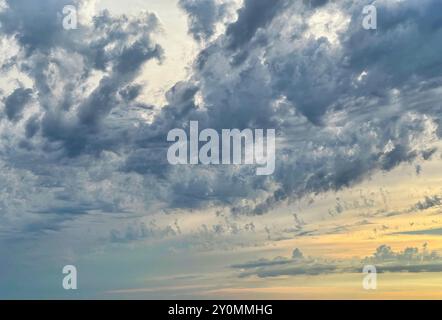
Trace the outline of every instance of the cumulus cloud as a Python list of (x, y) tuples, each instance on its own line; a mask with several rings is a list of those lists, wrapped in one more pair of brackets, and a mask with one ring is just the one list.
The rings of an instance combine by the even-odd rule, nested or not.
[(425, 199), (416, 203), (413, 209), (420, 211), (435, 207), (442, 205), (442, 199), (440, 196), (436, 195), (432, 196), (426, 196)]
[[(193, 81), (186, 86), (196, 85), (204, 103), (203, 112), (193, 103), (169, 106), (165, 111), (170, 120), (168, 127), (182, 126), (192, 119), (204, 122), (204, 126), (213, 128), (236, 127), (276, 128), (280, 138), (276, 174), (270, 178), (248, 177), (249, 181), (254, 181), (250, 196), (255, 201), (246, 206), (234, 206), (233, 212), (251, 212), (259, 214), (265, 212), (284, 199), (351, 186), (378, 170), (388, 171), (402, 163), (424, 158), (433, 147), (432, 143), (439, 139), (439, 114), (437, 110), (440, 82), (439, 73), (429, 66), (438, 64), (436, 43), (441, 31), (432, 13), (439, 3), (434, 1), (418, 2), (378, 3), (378, 10), (385, 18), (375, 33), (362, 28), (362, 9), (367, 1), (345, 2), (272, 2), (246, 1), (238, 13), (238, 19), (227, 27), (226, 32), (203, 50), (196, 61)], [(335, 32), (338, 38), (337, 45), (325, 36), (314, 37), (314, 30), (309, 30), (308, 21), (312, 15), (336, 9), (347, 23), (338, 23), (339, 28)], [(431, 47), (428, 58), (409, 61), (395, 58), (404, 50), (410, 53), (409, 57), (422, 55), (421, 47)], [(391, 39), (398, 42), (393, 51), (385, 50)], [(253, 195), (260, 189), (264, 194), (261, 198)]]
[(189, 32), (197, 41), (208, 40), (216, 33), (218, 24), (228, 22), (226, 21), (231, 20), (234, 15), (234, 10), (238, 5), (239, 1), (231, 0), (179, 0), (179, 6), (187, 13), (189, 21)]
[(228, 41), (228, 49), (236, 49), (249, 42), (255, 35), (260, 28), (265, 28), (283, 8), (283, 0), (268, 1), (262, 0), (245, 0), (242, 8), (238, 12), (238, 20), (227, 27), (226, 34)]
[(16, 88), (4, 101), (6, 117), (11, 121), (17, 121), (22, 117), (22, 113), (24, 109), (31, 99), (32, 95), (32, 89)]
[(239, 277), (245, 277), (256, 276), (262, 278), (283, 276), (316, 275), (338, 273), (361, 273), (365, 265), (374, 265), (378, 273), (391, 272), (442, 272), (442, 258), (435, 252), (429, 252), (427, 243), (424, 243), (421, 250), (418, 248), (409, 247), (400, 252), (395, 252), (387, 245), (382, 245), (378, 247), (372, 256), (359, 260), (334, 260), (311, 257), (304, 257), (299, 249), (295, 249), (297, 256), (291, 258), (281, 257), (277, 257), (271, 260), (267, 259), (262, 259), (241, 264), (231, 266), (231, 268), (240, 270)]
[[(181, 0), (180, 5), (189, 15), (189, 32), (205, 43), (192, 68), (188, 79), (177, 83), (166, 94), (165, 106), (147, 106), (139, 99), (143, 84), (136, 82), (143, 65), (150, 61), (162, 61), (165, 52), (153, 39), (160, 28), (160, 21), (153, 13), (141, 13), (137, 16), (114, 16), (108, 12), (94, 12), (93, 1), (78, 1), (82, 18), (79, 30), (62, 30), (60, 18), (64, 2), (60, 0), (28, 1), (5, 1), (6, 6), (0, 13), (2, 37), (15, 45), (15, 50), (2, 66), (9, 78), (18, 72), (23, 84), (3, 93), (6, 114), (1, 129), (7, 138), (1, 147), (2, 163), (9, 168), (10, 180), (16, 173), (29, 179), (26, 188), (35, 191), (19, 204), (5, 198), (9, 211), (40, 212), (91, 212), (149, 212), (158, 208), (181, 209), (206, 208), (212, 206), (227, 207), (234, 214), (263, 214), (286, 200), (352, 186), (378, 171), (388, 171), (403, 163), (428, 158), (440, 136), (440, 49), (442, 27), (436, 14), (442, 4), (437, 0), (390, 2), (378, 1), (379, 27), (376, 33), (362, 29), (362, 8), (369, 1), (268, 1), (246, 0), (242, 2)], [(276, 129), (278, 135), (276, 171), (272, 177), (258, 177), (250, 166), (238, 167), (169, 166), (166, 157), (166, 133), (173, 128), (187, 129), (190, 120), (199, 120), (201, 128), (267, 128)], [(338, 18), (325, 33), (316, 31), (310, 20), (330, 16), (330, 12), (339, 12)], [(216, 33), (218, 24), (225, 24), (225, 32)]]

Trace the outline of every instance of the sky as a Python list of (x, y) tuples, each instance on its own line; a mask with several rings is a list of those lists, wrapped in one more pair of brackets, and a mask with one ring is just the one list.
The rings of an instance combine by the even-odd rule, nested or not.
[[(0, 299), (442, 299), (442, 157), (441, 151), (442, 39), (441, 1), (437, 0), (155, 0), (0, 0)], [(168, 132), (174, 129), (187, 130), (191, 121), (198, 121), (200, 129), (274, 129), (276, 133), (275, 173), (263, 176), (255, 174), (256, 165), (171, 165), (167, 160)], [(63, 266), (76, 266), (79, 288), (68, 291), (63, 286)], [(366, 264), (377, 268), (377, 289), (367, 290), (362, 286)], [(77, 9), (78, 27), (68, 30), (63, 27), (65, 5), (72, 5)], [(373, 4), (377, 12), (376, 29), (364, 29), (364, 7)]]

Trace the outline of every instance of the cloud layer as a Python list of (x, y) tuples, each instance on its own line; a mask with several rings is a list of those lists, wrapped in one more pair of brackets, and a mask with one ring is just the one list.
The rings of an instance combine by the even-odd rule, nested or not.
[[(378, 1), (378, 31), (369, 31), (362, 28), (362, 8), (368, 1), (204, 1), (180, 0), (179, 5), (188, 15), (190, 33), (201, 43), (202, 49), (192, 67), (190, 77), (176, 84), (165, 94), (167, 102), (164, 106), (145, 105), (139, 95), (144, 85), (140, 80), (145, 63), (160, 62), (168, 55), (154, 40), (161, 28), (158, 17), (151, 13), (141, 13), (137, 16), (115, 16), (108, 12), (94, 12), (93, 1), (76, 1), (80, 14), (79, 30), (64, 30), (61, 26), (63, 1), (46, 0), (31, 4), (23, 0), (5, 1), (0, 15), (1, 33), (5, 54), (2, 59), (3, 81), (8, 84), (2, 91), (3, 115), (0, 128), (3, 140), (0, 150), (5, 191), (1, 202), (4, 233), (26, 227), (35, 230), (55, 229), (65, 219), (94, 212), (128, 212), (144, 216), (154, 210), (226, 207), (234, 214), (263, 214), (283, 201), (351, 186), (378, 171), (389, 171), (401, 163), (428, 158), (434, 151), (433, 144), (439, 140), (441, 65), (440, 48), (442, 27), (436, 14), (442, 7), (438, 0), (396, 2)], [(173, 128), (186, 128), (191, 120), (198, 120), (202, 128), (276, 128), (278, 136), (276, 173), (270, 177), (256, 177), (251, 166), (239, 167), (169, 166), (166, 157), (166, 133)]]

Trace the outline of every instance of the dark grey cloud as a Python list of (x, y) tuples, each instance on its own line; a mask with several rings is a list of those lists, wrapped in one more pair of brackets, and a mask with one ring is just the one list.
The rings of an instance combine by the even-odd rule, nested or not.
[(197, 41), (208, 40), (215, 34), (217, 24), (221, 22), (232, 14), (232, 7), (234, 6), (234, 2), (230, 1), (216, 0), (179, 0), (179, 6), (187, 13), (189, 20), (189, 32)]
[(305, 4), (310, 6), (314, 8), (322, 6), (328, 3), (330, 1), (328, 0), (303, 0)]
[(405, 235), (442, 235), (442, 228), (435, 228), (433, 229), (415, 230), (409, 231), (405, 231), (396, 233), (394, 234)]
[(24, 0), (6, 0), (7, 9), (0, 13), (0, 19), (2, 26), (2, 32), (6, 34), (14, 36), (25, 49), (27, 54), (30, 54), (36, 50), (41, 50), (45, 51), (57, 43), (60, 39), (60, 26), (57, 13), (61, 13), (63, 7), (67, 3), (57, 0), (48, 0), (37, 2), (31, 2)]
[(226, 34), (228, 41), (228, 48), (234, 50), (249, 42), (255, 35), (259, 28), (265, 28), (283, 8), (284, 0), (276, 0), (272, 1), (260, 0), (245, 0), (243, 7), (238, 12), (238, 20), (227, 27)]
[[(391, 170), (402, 163), (428, 159), (435, 151), (432, 141), (439, 139), (441, 69), (440, 47), (442, 28), (435, 13), (441, 5), (437, 0), (411, 1), (378, 5), (379, 27), (376, 32), (364, 30), (361, 24), (362, 7), (369, 1), (266, 1), (246, 0), (238, 11), (236, 21), (226, 22), (224, 18), (233, 11), (226, 1), (180, 1), (190, 17), (190, 31), (197, 38), (210, 40), (197, 59), (188, 80), (178, 82), (165, 94), (167, 102), (164, 106), (147, 106), (139, 99), (142, 88), (136, 81), (145, 62), (163, 60), (164, 52), (151, 36), (159, 30), (159, 20), (154, 14), (144, 13), (136, 17), (114, 16), (108, 12), (97, 13), (90, 23), (70, 31), (62, 30), (59, 12), (65, 2), (57, 0), (33, 1), (6, 1), (8, 7), (0, 13), (2, 35), (16, 42), (19, 50), (2, 68), (9, 71), (13, 67), (32, 81), (33, 110), (24, 109), (15, 103), (8, 117), (24, 117), (25, 127), (17, 126), (7, 132), (1, 151), (3, 163), (12, 165), (8, 174), (25, 176), (35, 197), (26, 194), (20, 206), (5, 198), (3, 209), (11, 211), (27, 211), (38, 201), (40, 212), (87, 203), (107, 211), (148, 212), (157, 206), (175, 209), (204, 208), (212, 206), (228, 207), (233, 214), (263, 214), (286, 200), (352, 186), (368, 177), (374, 172)], [(165, 160), (167, 131), (174, 128), (187, 128), (189, 120), (199, 120), (201, 128), (266, 128), (276, 129), (278, 135), (277, 166), (274, 176), (258, 177), (252, 167), (170, 167)], [(307, 36), (310, 19), (320, 10), (328, 10), (331, 5), (349, 20), (349, 27), (336, 32), (336, 42), (326, 37)], [(53, 198), (51, 188), (63, 188), (73, 195), (68, 201)], [(225, 34), (215, 36), (214, 27), (218, 22), (227, 23)], [(140, 117), (139, 110), (147, 112), (153, 121), (147, 122)], [(97, 197), (108, 197), (107, 204), (98, 201)]]
[(351, 260), (330, 260), (314, 257), (309, 257), (299, 256), (295, 258), (276, 257), (272, 260), (264, 259), (231, 266), (231, 268), (240, 270), (239, 277), (245, 277), (256, 276), (262, 278), (284, 276), (313, 275), (317, 275), (337, 273), (362, 273), (364, 265), (375, 265), (377, 273), (394, 272), (442, 272), (442, 258), (435, 252), (429, 252), (426, 242), (421, 249), (409, 247), (400, 252), (395, 252), (387, 245), (380, 245), (372, 255), (359, 261)]
[(413, 208), (414, 209), (418, 211), (420, 211), (435, 207), (441, 206), (442, 204), (442, 199), (440, 196), (436, 195), (432, 196), (426, 196), (424, 200), (417, 202)]
[[(19, 48), (2, 67), (6, 74), (13, 69), (30, 84), (31, 88), (24, 88), (19, 79), (14, 81), (20, 84), (3, 98), (6, 118), (14, 123), (25, 119), (24, 129), (20, 129), (21, 123), (7, 132), (1, 148), (2, 164), (9, 163), (13, 166), (3, 174), (10, 179), (21, 179), (19, 194), (1, 200), (5, 223), (12, 221), (8, 217), (22, 211), (26, 217), (15, 228), (27, 230), (58, 228), (67, 219), (92, 212), (125, 212), (132, 211), (121, 204), (131, 191), (121, 193), (113, 174), (120, 176), (121, 163), (111, 155), (103, 156), (102, 152), (119, 152), (124, 147), (129, 147), (135, 131), (132, 120), (124, 120), (130, 107), (138, 105), (137, 99), (141, 89), (135, 81), (145, 62), (152, 60), (162, 61), (164, 50), (151, 38), (159, 29), (159, 21), (153, 13), (142, 13), (137, 16), (114, 16), (106, 11), (99, 13), (88, 23), (79, 25), (77, 30), (64, 30), (62, 26), (62, 9), (66, 2), (59, 0), (47, 0), (39, 2), (19, 1), (5, 1), (6, 6), (0, 13), (1, 35)], [(113, 193), (107, 194), (103, 182), (107, 179), (112, 180)], [(85, 1), (75, 1), (75, 6), (80, 10)], [(95, 192), (86, 191), (88, 185), (96, 185)], [(70, 196), (63, 198), (57, 197), (61, 190)], [(26, 227), (26, 220), (33, 221), (31, 226)], [(32, 98), (32, 108), (25, 108)], [(130, 183), (131, 178), (126, 176), (124, 183)], [(147, 197), (141, 197), (141, 203)], [(2, 80), (14, 82), (6, 78)]]
[(10, 121), (16, 121), (21, 119), (23, 111), (27, 104), (31, 101), (32, 95), (32, 89), (16, 88), (4, 101), (5, 111), (6, 115)]
[[(418, 4), (414, 1), (397, 3), (393, 5), (378, 4), (379, 16), (384, 17), (377, 31), (373, 33), (362, 28), (362, 8), (368, 1), (344, 2), (338, 6), (345, 17), (350, 19), (348, 28), (337, 34), (339, 45), (334, 44), (327, 38), (302, 38), (309, 18), (318, 10), (327, 10), (329, 3), (310, 3), (246, 2), (239, 12), (237, 21), (228, 26), (226, 34), (202, 51), (196, 63), (194, 77), (207, 109), (204, 113), (189, 107), (184, 113), (177, 110), (173, 117), (181, 116), (182, 120), (175, 126), (180, 126), (190, 119), (204, 120), (204, 126), (215, 128), (232, 127), (277, 128), (281, 141), (276, 174), (270, 179), (249, 177), (255, 187), (266, 193), (264, 186), (273, 183), (280, 186), (264, 200), (247, 206), (233, 207), (232, 211), (262, 213), (268, 210), (284, 199), (351, 186), (367, 177), (376, 170), (389, 171), (404, 162), (412, 162), (419, 159), (428, 159), (427, 154), (435, 151), (429, 142), (437, 136), (438, 110), (438, 93), (432, 91), (440, 86), (440, 74), (426, 64), (440, 64), (440, 57), (436, 54), (441, 31), (431, 12), (440, 3), (433, 1)], [(302, 23), (282, 23), (286, 17), (293, 15), (305, 18)], [(421, 47), (433, 47), (428, 51), (428, 58), (411, 58), (422, 55)], [(242, 59), (232, 59), (232, 42)], [(391, 51), (388, 44), (393, 37), (398, 46)], [(259, 6), (269, 6), (268, 10), (252, 14)], [(421, 135), (423, 143), (413, 139), (413, 135)], [(403, 51), (407, 52), (406, 57), (397, 58)], [(406, 64), (403, 59), (411, 59)]]

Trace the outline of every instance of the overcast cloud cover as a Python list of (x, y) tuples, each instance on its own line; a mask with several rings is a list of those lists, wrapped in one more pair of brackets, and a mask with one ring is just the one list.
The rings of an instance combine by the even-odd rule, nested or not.
[[(140, 225), (123, 235), (114, 230), (114, 216), (123, 219), (145, 217), (154, 213), (179, 211), (191, 215), (197, 210), (226, 209), (227, 221), (221, 228), (236, 228), (245, 232), (254, 230), (253, 217), (266, 214), (284, 201), (354, 186), (377, 172), (390, 171), (402, 163), (430, 160), (441, 137), (442, 39), (442, 2), (438, 0), (375, 1), (378, 12), (378, 30), (362, 29), (362, 8), (372, 1), (282, 0), (178, 0), (177, 5), (187, 17), (189, 35), (201, 48), (191, 63), (188, 76), (165, 92), (166, 102), (163, 106), (144, 103), (141, 92), (156, 80), (142, 70), (147, 63), (163, 64), (169, 54), (156, 40), (163, 35), (160, 15), (148, 11), (126, 16), (97, 10), (94, 0), (80, 0), (71, 2), (79, 9), (80, 24), (78, 30), (63, 30), (62, 25), (64, 0), (2, 0), (0, 14), (0, 107), (2, 111), (0, 118), (0, 253), (5, 254), (12, 243), (25, 253), (28, 245), (49, 234), (64, 234), (72, 222), (85, 221), (76, 232), (95, 228), (104, 234), (100, 241), (126, 242), (132, 240), (161, 239), (170, 235), (180, 236), (181, 230), (177, 223), (164, 227)], [(256, 176), (253, 166), (170, 166), (167, 162), (167, 132), (174, 128), (186, 128), (191, 120), (198, 120), (201, 128), (252, 128), (277, 129), (276, 172), (270, 176)], [(6, 257), (0, 282), (26, 255), (18, 254)], [(228, 215), (245, 215), (251, 221), (240, 226), (230, 223)], [(220, 228), (199, 232), (192, 241), (197, 242)], [(0, 296), (8, 294), (0, 288)]]

